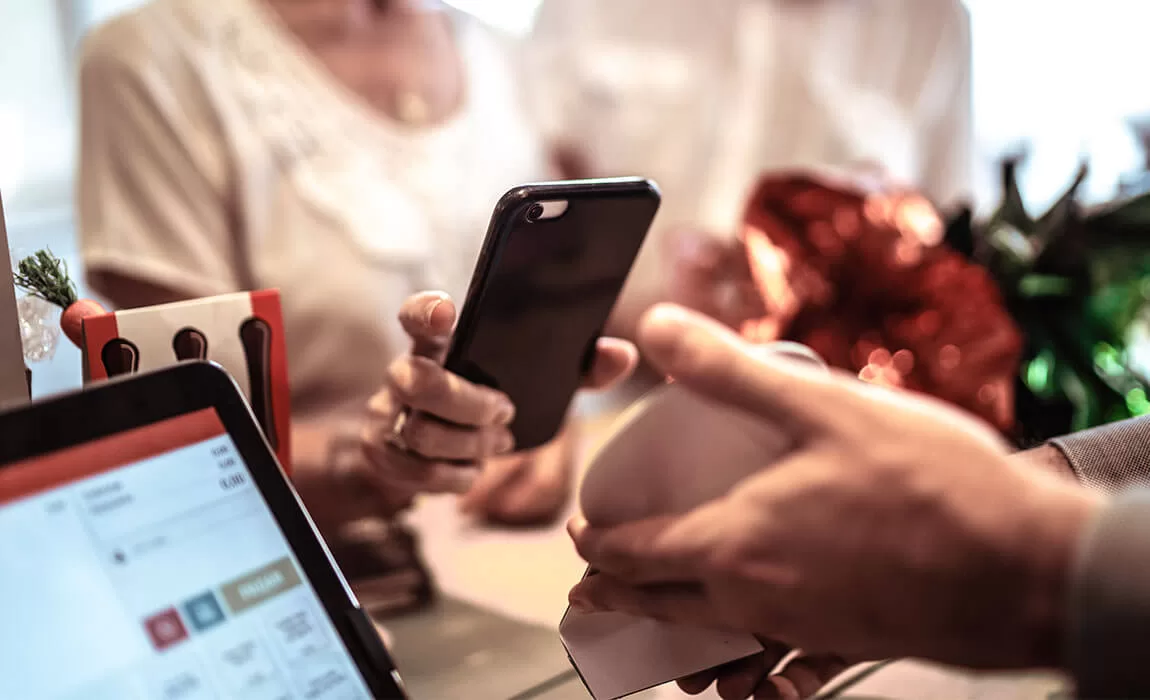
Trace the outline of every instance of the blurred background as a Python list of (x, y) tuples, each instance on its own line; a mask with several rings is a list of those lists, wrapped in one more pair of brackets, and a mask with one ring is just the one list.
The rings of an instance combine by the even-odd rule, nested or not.
[[(1038, 0), (965, 0), (972, 19), (973, 91), (977, 200), (980, 211), (990, 210), (1000, 197), (996, 164), (1003, 154), (1026, 144), (1031, 155), (1019, 171), (1022, 195), (1032, 210), (1041, 211), (1068, 183), (1080, 158), (1089, 157), (1092, 169), (1082, 191), (1085, 201), (1102, 201), (1113, 197), (1122, 179), (1141, 169), (1145, 158), (1129, 122), (1150, 114), (1150, 92), (1122, 77), (1123, 69), (1140, 64), (1143, 50), (1142, 33), (1150, 17), (1150, 4), (1137, 0), (1088, 0), (1051, 3)], [(73, 178), (76, 162), (76, 119), (75, 72), (78, 43), (87, 30), (107, 18), (144, 3), (139, 0), (0, 0), (0, 180), (14, 255), (48, 245), (78, 271), (73, 238)], [(540, 0), (454, 0), (455, 5), (510, 33), (522, 35), (530, 32)], [(39, 366), (35, 378), (39, 392), (76, 384), (78, 364), (71, 347), (61, 347), (55, 361)]]
[[(980, 199), (992, 203), (997, 193), (992, 163), (1005, 151), (1027, 141), (1033, 148), (1033, 156), (1023, 175), (1024, 195), (1038, 209), (1064, 187), (1080, 155), (1089, 155), (1093, 170), (1085, 192), (1099, 200), (1109, 197), (1122, 176), (1141, 165), (1142, 156), (1126, 122), (1150, 112), (1150, 93), (1120, 78), (1122, 69), (1141, 61), (1142, 29), (1150, 18), (1150, 5), (1138, 0), (1070, 0), (1054, 3), (1037, 0), (965, 0), (972, 22), (974, 115), (977, 151), (987, 169), (980, 177)], [(143, 0), (1, 0), (0, 7), (0, 180), (9, 216), (22, 232), (25, 221), (65, 217), (70, 206), (75, 134), (74, 63), (78, 41), (90, 27), (118, 13), (143, 4)], [(528, 33), (541, 0), (453, 0), (453, 4), (510, 33)]]
[[(863, 379), (930, 393), (978, 414), (1020, 445), (1150, 410), (1150, 92), (1140, 80), (1150, 8), (1146, 0), (964, 0), (971, 34), (957, 0), (649, 0), (451, 0), (447, 3), (537, 52), (527, 59), (470, 19), (443, 23), (437, 0), (163, 0), (100, 33), (85, 61), (83, 117), (77, 88), (82, 39), (103, 22), (147, 4), (146, 0), (0, 0), (0, 188), (14, 261), (48, 247), (82, 283), (79, 228), (90, 279), (103, 300), (125, 309), (255, 288), (280, 288), (289, 348), (294, 429), (358, 419), (390, 359), (408, 351), (410, 341), (395, 321), (403, 297), (426, 288), (465, 291), (493, 202), (511, 185), (548, 176), (641, 175), (659, 181), (665, 199), (619, 308), (620, 334), (647, 303), (667, 296), (718, 317), (756, 340), (795, 339)], [(452, 502), (425, 500), (414, 518), (444, 592), (541, 626), (521, 638), (522, 649), (544, 649), (562, 674), (567, 660), (549, 646), (568, 586), (584, 570), (561, 528), (478, 539)], [(335, 553), (352, 581), (394, 574), (422, 596), (431, 590), (413, 538), (386, 527), (394, 550), (350, 538)], [(530, 486), (525, 515), (484, 507), (492, 523), (563, 522), (575, 452), (562, 451)], [(31, 363), (34, 396), (80, 386), (80, 351), (61, 341), (51, 359)], [(880, 175), (907, 187), (859, 188), (789, 170), (829, 165)], [(400, 647), (414, 665), (437, 656), (444, 631), (409, 631)], [(213, 24), (225, 11), (262, 6), (280, 16), (245, 12), (244, 23)], [(167, 31), (174, 9), (188, 12), (193, 31)], [(606, 402), (589, 433), (599, 440), (611, 422)], [(1061, 200), (1083, 162), (1090, 165), (1072, 196)], [(474, 628), (479, 655), (497, 635)], [(324, 60), (300, 71), (303, 47)], [(463, 684), (472, 670), (444, 655)]]

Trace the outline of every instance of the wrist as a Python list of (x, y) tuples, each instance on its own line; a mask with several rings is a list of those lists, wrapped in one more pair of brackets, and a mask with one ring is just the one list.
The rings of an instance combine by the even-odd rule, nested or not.
[(1103, 498), (1080, 487), (1049, 481), (1034, 483), (1034, 495), (1028, 500), (1030, 525), (1021, 544), (1024, 552), (1026, 585), (1021, 603), (1027, 648), (1020, 650), (1025, 656), (1019, 665), (1025, 667), (1061, 669), (1066, 666), (1064, 641), (1069, 607), (1069, 589), (1074, 566), (1085, 530), (1103, 507)]
[(1011, 461), (1018, 463), (1029, 469), (1036, 469), (1075, 483), (1079, 483), (1079, 479), (1070, 462), (1060, 448), (1048, 443), (1016, 454), (1011, 457)]

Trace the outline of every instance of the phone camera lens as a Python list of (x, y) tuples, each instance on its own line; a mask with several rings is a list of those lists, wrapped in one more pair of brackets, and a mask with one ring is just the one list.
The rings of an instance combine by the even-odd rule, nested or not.
[(534, 204), (526, 211), (526, 220), (529, 222), (536, 222), (544, 215), (544, 207), (540, 204)]

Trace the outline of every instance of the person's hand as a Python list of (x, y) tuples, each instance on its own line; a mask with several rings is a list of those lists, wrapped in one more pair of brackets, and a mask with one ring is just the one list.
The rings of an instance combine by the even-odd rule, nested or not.
[(574, 520), (570, 528), (579, 553), (598, 571), (571, 590), (572, 605), (586, 609), (616, 610), (658, 619), (761, 634), (809, 653), (836, 652), (848, 658), (871, 659), (912, 656), (985, 669), (1058, 666), (1065, 590), (1077, 540), (1101, 504), (1097, 496), (1046, 473), (1009, 462), (1004, 444), (986, 425), (937, 401), (859, 382), (847, 375), (819, 373), (797, 363), (754, 353), (752, 347), (719, 324), (666, 305), (649, 312), (640, 329), (640, 347), (653, 364), (680, 383), (716, 401), (744, 409), (791, 432), (796, 442), (793, 451), (720, 498), (681, 516), (665, 516), (598, 531)]
[(759, 640), (765, 649), (758, 654), (677, 680), (678, 687), (687, 695), (699, 695), (715, 684), (718, 695), (725, 700), (765, 699), (798, 700), (812, 697), (849, 667), (848, 661), (835, 654), (808, 655), (794, 652), (785, 644), (760, 636)]
[[(486, 459), (513, 453), (515, 446), (509, 427), (516, 411), (509, 398), (501, 392), (469, 382), (440, 366), (455, 322), (455, 305), (444, 293), (428, 292), (411, 296), (400, 309), (400, 322), (412, 341), (412, 351), (391, 363), (384, 387), (368, 401), (366, 422), (360, 434), (361, 447), (368, 460), (363, 477), (393, 503), (397, 492), (466, 492)], [(636, 349), (628, 342), (607, 337), (599, 341), (597, 356), (584, 383), (586, 388), (602, 389), (630, 374), (637, 361)]]
[(514, 526), (529, 526), (553, 521), (570, 498), (574, 463), (573, 426), (568, 426), (556, 440), (536, 449), (486, 460), (474, 484), (460, 500), (459, 506), (462, 511), (496, 524)]
[(673, 302), (707, 315), (733, 328), (738, 328), (744, 321), (764, 317), (766, 309), (754, 283), (749, 262), (743, 244), (739, 240), (721, 238), (685, 229), (673, 233), (670, 239), (672, 249), (670, 298)]
[[(491, 458), (484, 461), (478, 476), (459, 502), (459, 510), (492, 524), (518, 527), (545, 524), (553, 521), (561, 512), (571, 495), (579, 426), (578, 421), (570, 420), (554, 440), (536, 449)], [(612, 360), (604, 360), (586, 380), (587, 387), (600, 390), (629, 375), (634, 363), (633, 352), (629, 348)]]

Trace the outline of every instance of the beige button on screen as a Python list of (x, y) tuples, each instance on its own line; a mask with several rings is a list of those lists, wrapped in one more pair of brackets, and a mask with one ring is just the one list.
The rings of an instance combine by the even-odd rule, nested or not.
[(226, 584), (221, 587), (222, 596), (233, 613), (239, 613), (301, 584), (301, 579), (290, 559), (286, 557)]

